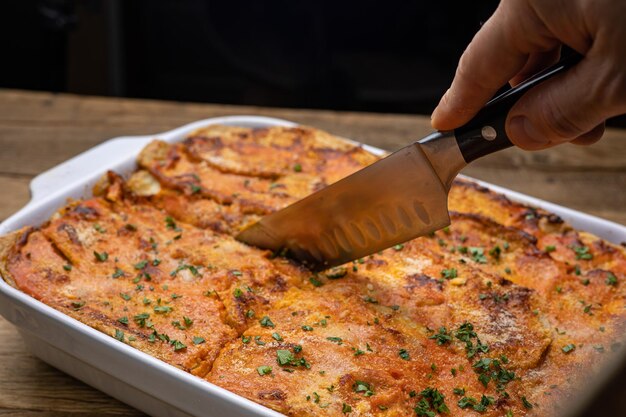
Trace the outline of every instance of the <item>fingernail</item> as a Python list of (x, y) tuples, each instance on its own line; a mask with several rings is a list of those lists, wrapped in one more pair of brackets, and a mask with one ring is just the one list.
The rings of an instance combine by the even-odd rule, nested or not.
[(549, 139), (544, 136), (533, 124), (530, 119), (524, 116), (514, 116), (509, 122), (509, 134), (516, 143), (522, 145), (526, 143), (533, 145), (546, 145), (549, 143)]

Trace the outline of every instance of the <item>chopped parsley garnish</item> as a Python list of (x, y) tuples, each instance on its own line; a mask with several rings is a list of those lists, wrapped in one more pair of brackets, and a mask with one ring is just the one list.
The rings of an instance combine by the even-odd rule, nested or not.
[(134, 265), (134, 267), (136, 270), (140, 270), (145, 268), (147, 266), (148, 262), (147, 260), (144, 260)]
[(368, 383), (363, 381), (358, 380), (354, 382), (352, 386), (353, 390), (357, 393), (362, 393), (364, 396), (369, 397), (375, 394), (374, 393), (372, 386)]
[(183, 319), (186, 327), (188, 328), (193, 324), (193, 320), (186, 316), (183, 316)]
[(85, 301), (72, 301), (71, 304), (74, 310), (78, 310), (83, 307), (86, 303)]
[(196, 336), (194, 337), (193, 338), (193, 343), (194, 345), (198, 345), (204, 343), (205, 343), (205, 339), (201, 337)]
[(129, 322), (127, 317), (125, 315), (124, 317), (118, 318), (117, 321), (125, 325), (128, 325)]
[(343, 266), (338, 266), (340, 267), (335, 267), (328, 270), (325, 274), (328, 279), (338, 279), (344, 277), (347, 273), (347, 268)]
[(124, 299), (125, 301), (129, 301), (131, 298), (131, 296), (126, 293), (119, 293), (120, 297)]
[(70, 264), (65, 264), (67, 265), (63, 265), (63, 269), (66, 271), (71, 271), (72, 269), (72, 265)]
[(363, 300), (370, 303), (374, 304), (378, 304), (378, 301), (374, 298), (370, 296), (366, 296), (362, 298), (364, 299)]
[(135, 315), (133, 318), (134, 321), (141, 327), (145, 327), (146, 325), (146, 320), (148, 320), (150, 316), (148, 313), (140, 313), (142, 314)]
[(277, 355), (277, 362), (281, 365), (287, 365), (294, 361), (295, 359), (291, 351), (287, 350), (280, 350), (280, 349), (276, 351)]
[(253, 318), (255, 315), (255, 311), (251, 309), (249, 309), (248, 311), (247, 309), (246, 316), (249, 318)]
[(242, 335), (242, 343), (247, 344), (250, 342), (251, 338), (248, 336)]
[(568, 344), (562, 347), (562, 351), (567, 354), (568, 353), (573, 352), (571, 351), (575, 350), (575, 345), (573, 344)]
[(261, 326), (265, 327), (269, 327), (274, 328), (275, 326), (275, 325), (271, 320), (269, 316), (265, 316), (261, 318), (259, 322)]
[(261, 345), (262, 346), (266, 344), (267, 343), (261, 340), (261, 336), (254, 336), (254, 340), (257, 345)]
[(171, 229), (177, 232), (180, 232), (181, 230), (177, 225), (175, 221), (171, 216), (167, 216), (165, 219), (167, 229)]
[(402, 244), (398, 244), (394, 246), (393, 245), (393, 249), (396, 251), (401, 251), (404, 247), (404, 245)]
[(240, 288), (236, 288), (233, 292), (233, 296), (236, 298), (241, 298), (243, 296), (243, 292)]
[(464, 397), (459, 400), (457, 404), (461, 409), (469, 408), (473, 408), (475, 411), (482, 412), (486, 411), (487, 407), (495, 403), (494, 397), (483, 395), (479, 403), (475, 398), (471, 397)]
[(576, 255), (576, 259), (581, 260), (590, 260), (593, 258), (593, 254), (589, 252), (589, 248), (585, 246), (571, 246), (571, 249), (574, 251)]
[(100, 233), (105, 233), (106, 231), (106, 229), (102, 227), (102, 226), (97, 223), (96, 222), (93, 226), (94, 229)]
[(314, 330), (313, 327), (312, 327), (308, 325), (304, 325), (300, 327), (302, 328), (301, 329), (305, 331), (312, 331)]
[(484, 254), (484, 249), (479, 247), (469, 247), (469, 252), (471, 256), (474, 261), (481, 264), (485, 264), (487, 263), (487, 259)]
[(398, 354), (400, 358), (406, 361), (409, 361), (410, 359), (410, 353), (405, 349), (399, 349), (399, 353)]
[(445, 403), (445, 397), (438, 389), (429, 387), (419, 393), (420, 400), (414, 408), (415, 413), (419, 417), (434, 417), (435, 413), (444, 414), (449, 413), (449, 409)]
[(492, 379), (496, 384), (496, 388), (498, 392), (504, 391), (506, 385), (515, 378), (515, 373), (504, 368), (502, 364), (507, 363), (508, 359), (503, 356), (500, 360), (489, 358), (482, 358), (472, 365), (477, 374), (478, 372), (478, 380), (486, 387)]
[(326, 339), (330, 341), (339, 344), (337, 345), (342, 345), (343, 343), (342, 338), (338, 337), (327, 337)]
[(116, 268), (113, 274), (112, 275), (113, 278), (119, 278), (124, 276), (125, 274), (125, 272), (119, 268)]
[(613, 273), (609, 272), (605, 281), (606, 285), (612, 286), (616, 286), (617, 284), (617, 278)]
[(532, 409), (533, 407), (532, 403), (531, 403), (527, 400), (525, 396), (522, 396), (521, 399), (523, 404), (526, 409)]
[(448, 269), (443, 269), (441, 272), (441, 276), (446, 279), (450, 279), (457, 278), (458, 276), (457, 269), (455, 268), (452, 268)]
[(552, 252), (556, 250), (556, 246), (554, 245), (547, 245), (544, 249), (545, 252), (548, 253)]
[(115, 339), (120, 340), (118, 341), (124, 342), (124, 332), (118, 329), (116, 329), (115, 332)]
[(342, 406), (342, 413), (345, 414), (346, 414), (352, 411), (352, 407), (346, 403), (343, 403)]
[(190, 189), (191, 187), (191, 193), (194, 194), (195, 194), (201, 191), (202, 188), (199, 186), (195, 184), (191, 184)]
[(107, 252), (102, 252), (100, 253), (96, 251), (93, 252), (93, 253), (97, 261), (102, 262), (106, 261), (107, 260), (109, 255), (108, 254)]
[(317, 287), (319, 287), (323, 285), (323, 282), (319, 280), (314, 276), (313, 276), (309, 278), (310, 283), (314, 286)]
[(283, 339), (281, 335), (279, 333), (275, 332), (273, 333), (272, 334), (272, 338), (277, 341), (282, 341)]
[(501, 258), (500, 257), (502, 251), (500, 247), (501, 246), (496, 245), (496, 246), (492, 248), (489, 252), (489, 255), (493, 257), (493, 258), (497, 260)]
[(172, 340), (170, 343), (173, 345), (174, 349), (174, 351), (179, 351), (187, 348), (187, 346), (185, 344), (180, 341), (176, 340)]
[(435, 339), (437, 343), (437, 345), (443, 345), (452, 341), (452, 337), (450, 333), (450, 332), (447, 331), (446, 327), (440, 327), (437, 333), (429, 337), (429, 339)]
[(294, 164), (293, 168), (294, 172), (300, 172), (302, 171), (302, 167), (300, 163), (295, 163), (297, 164)]
[(170, 312), (174, 309), (172, 307), (168, 306), (163, 306), (159, 305), (154, 307), (154, 312), (158, 314), (165, 314)]
[(454, 394), (457, 395), (464, 395), (465, 393), (465, 389), (463, 388), (454, 388), (453, 391)]
[[(489, 347), (487, 345), (482, 343), (475, 332), (472, 324), (468, 322), (464, 322), (458, 329), (455, 333), (456, 338), (466, 343), (466, 349), (467, 357), (471, 358), (480, 352), (485, 353), (489, 352)], [(471, 340), (476, 338), (476, 344)]]

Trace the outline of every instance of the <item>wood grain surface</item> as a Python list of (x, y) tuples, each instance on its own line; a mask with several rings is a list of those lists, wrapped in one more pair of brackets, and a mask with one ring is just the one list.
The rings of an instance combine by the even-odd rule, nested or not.
[[(156, 134), (199, 119), (228, 115), (262, 115), (282, 118), (323, 129), (335, 134), (387, 149), (395, 149), (430, 132), (429, 118), (423, 116), (267, 108), (76, 96), (0, 89), (0, 187), (3, 191), (0, 203), (0, 220), (3, 220), (23, 206), (29, 199), (28, 185), (34, 176), (99, 143), (118, 136)], [(602, 141), (590, 147), (567, 145), (540, 152), (528, 152), (512, 149), (486, 157), (464, 170), (465, 174), (626, 225), (626, 131), (609, 129)], [(143, 415), (138, 412), (39, 361), (26, 351), (23, 342), (14, 328), (0, 317), (0, 416), (30, 417)]]

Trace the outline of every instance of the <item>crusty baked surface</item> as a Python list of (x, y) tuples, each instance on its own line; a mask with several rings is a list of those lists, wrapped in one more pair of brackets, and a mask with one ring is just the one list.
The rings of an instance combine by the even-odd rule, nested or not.
[(290, 416), (389, 416), (482, 415), (489, 416), (554, 415), (616, 346), (624, 331), (626, 262), (625, 249), (571, 228), (555, 215), (514, 203), (471, 182), (455, 181), (450, 194), (451, 227), (344, 266), (315, 275), (288, 260), (238, 242), (232, 236), (243, 227), (375, 161), (377, 157), (321, 131), (303, 127), (254, 130), (213, 125), (193, 133), (182, 143), (172, 145), (154, 140), (138, 157), (139, 169), (126, 181), (110, 171), (95, 188), (96, 198), (70, 203), (40, 227), (28, 228), (0, 238), (0, 271), (7, 282), (33, 297), (117, 339), (220, 386)]

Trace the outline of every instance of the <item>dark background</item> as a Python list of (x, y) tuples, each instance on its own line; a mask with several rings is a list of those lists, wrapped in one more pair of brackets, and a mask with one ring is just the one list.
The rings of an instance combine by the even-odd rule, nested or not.
[(3, 2), (0, 23), (2, 63), (0, 67), (0, 87), (84, 94), (233, 104), (385, 112), (430, 114), (452, 79), (458, 59), (466, 45), (498, 4), (495, 0), (464, 2), (449, 0), (423, 1), (393, 0), (330, 1), (258, 0), (11, 0)]

